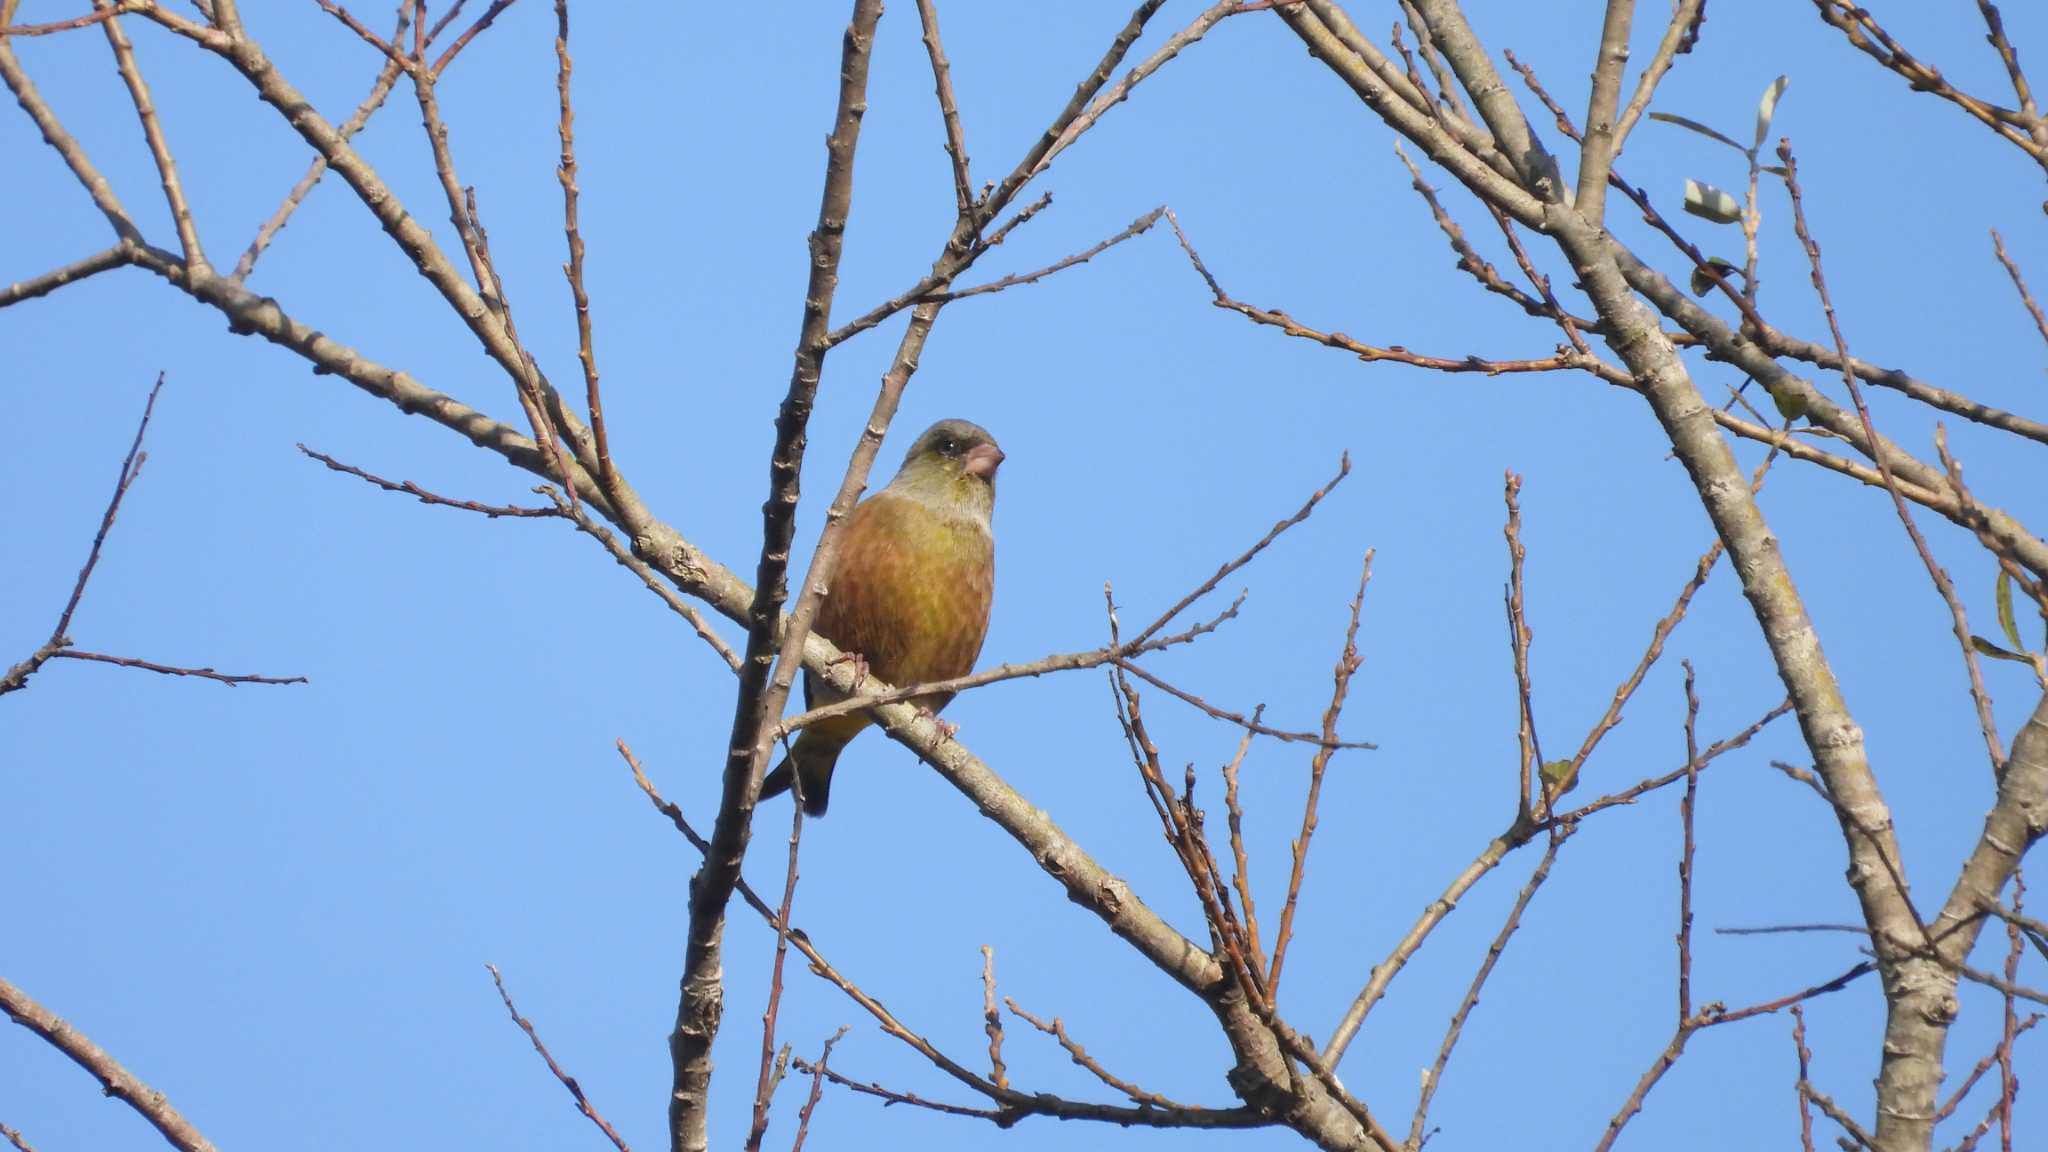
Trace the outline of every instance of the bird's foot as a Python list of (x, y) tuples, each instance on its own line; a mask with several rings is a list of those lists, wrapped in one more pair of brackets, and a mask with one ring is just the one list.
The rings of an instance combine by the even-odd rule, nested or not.
[(938, 715), (930, 708), (920, 704), (917, 708), (919, 715), (932, 721), (939, 729), (943, 737), (949, 740), (953, 738), (959, 730), (959, 725), (939, 719)]
[(829, 663), (835, 665), (843, 663), (851, 663), (854, 669), (851, 690), (856, 693), (860, 691), (869, 673), (869, 666), (865, 656), (856, 652), (845, 652)]

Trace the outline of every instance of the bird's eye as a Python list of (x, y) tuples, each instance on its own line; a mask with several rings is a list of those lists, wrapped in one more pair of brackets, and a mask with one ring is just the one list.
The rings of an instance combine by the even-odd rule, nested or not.
[(960, 450), (959, 442), (952, 437), (942, 438), (938, 446), (941, 453), (949, 456), (957, 454)]

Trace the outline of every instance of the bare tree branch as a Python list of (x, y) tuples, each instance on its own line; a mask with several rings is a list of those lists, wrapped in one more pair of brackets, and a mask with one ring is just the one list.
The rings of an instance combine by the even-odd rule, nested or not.
[(1364, 555), (1358, 589), (1350, 605), (1349, 620), (1339, 656), (1334, 666), (1332, 696), (1323, 716), (1322, 741), (1311, 758), (1308, 787), (1300, 830), (1292, 845), (1292, 868), (1273, 948), (1270, 968), (1266, 980), (1266, 994), (1269, 999), (1277, 995), (1307, 861), (1310, 842), (1317, 825), (1317, 812), (1323, 775), (1336, 746), (1336, 727), (1347, 697), (1351, 679), (1362, 663), (1356, 644), (1363, 599), (1371, 578), (1373, 550), (1368, 549)]
[[(230, 279), (238, 283), (246, 280), (263, 254), (327, 171), (327, 159), (317, 154), (309, 163), (307, 170), (257, 232), (238, 260)], [(401, 59), (387, 57), (376, 77), (369, 92), (350, 117), (337, 131), (342, 140), (351, 139), (365, 127), (368, 121), (384, 104), (401, 71)], [(411, 16), (411, 0), (403, 0), (399, 5), (396, 27), (391, 38), (394, 43), (402, 38)], [(458, 3), (449, 11), (450, 16), (461, 7)]]
[[(1953, 631), (1962, 653), (1969, 690), (1995, 777), (2002, 769), (2003, 751), (1964, 608), (1946, 571), (1937, 563), (1913, 519), (1885, 456), (1879, 453), (1875, 459), (1897, 515), (1950, 614)], [(1791, 198), (1795, 231), (1806, 252), (1811, 270), (1811, 281), (1819, 297), (1842, 367), (1842, 377), (1869, 442), (1877, 443), (1877, 434), (1855, 374), (1849, 367), (1850, 353), (1825, 282), (1819, 246), (1812, 236), (1805, 216), (1802, 192), (1797, 177), (1797, 165), (1788, 140), (1781, 140), (1777, 152), (1785, 168), (1784, 179)]]
[(1995, 254), (2011, 279), (2023, 305), (2032, 319), (2044, 342), (2048, 342), (2048, 315), (2044, 315), (2042, 308), (2034, 299), (2017, 264), (2009, 255), (1998, 232), (1994, 228), (1991, 232)]
[(0, 308), (47, 295), (63, 287), (102, 272), (128, 266), (134, 263), (131, 247), (124, 242), (29, 280), (15, 282), (0, 290)]
[[(117, 62), (117, 70), (126, 86), (141, 123), (147, 144), (159, 174), (162, 191), (171, 214), (187, 268), (200, 275), (208, 273), (210, 269), (199, 240), (174, 159), (157, 116), (150, 91), (135, 60), (132, 47), (118, 19), (108, 19), (101, 26)], [(96, 8), (110, 8), (110, 0), (93, 0)]]
[[(779, 635), (807, 423), (822, 368), (823, 353), (814, 347), (829, 330), (830, 310), (852, 193), (853, 167), (863, 114), (875, 30), (883, 12), (880, 0), (855, 0), (842, 48), (839, 91), (817, 223), (810, 240), (811, 268), (792, 378), (777, 421), (768, 500), (763, 504), (763, 536), (722, 784), (722, 798), (702, 867), (691, 882), (689, 924), (677, 1021), (670, 1043), (675, 1076), (668, 1118), (674, 1152), (699, 1152), (707, 1146), (711, 1049), (722, 1011), (722, 940), (725, 907), (738, 880), (766, 757), (761, 736), (782, 704), (769, 687), (780, 648), (801, 648), (809, 632), (809, 618), (791, 619), (786, 635)], [(805, 596), (798, 603), (816, 605), (816, 596)]]
[(184, 1152), (214, 1152), (214, 1146), (160, 1093), (136, 1077), (83, 1034), (5, 979), (0, 977), (0, 1010), (97, 1078), (105, 1094), (121, 1101), (152, 1125), (174, 1147)]
[(520, 1014), (509, 994), (499, 969), (494, 964), (486, 964), (500, 997), (513, 1021), (527, 1037), (550, 1071), (571, 1095), (581, 1113), (600, 1129), (612, 1144), (621, 1152), (630, 1152), (630, 1149), (610, 1123), (592, 1105), (577, 1080), (559, 1065), (543, 1043), (531, 1022)]
[(411, 481), (391, 481), (311, 449), (302, 442), (296, 446), (305, 455), (334, 471), (357, 477), (385, 491), (413, 496), (423, 504), (455, 508), (475, 512), (492, 519), (501, 517), (524, 518), (553, 517), (564, 514), (556, 508), (509, 505), (491, 505), (441, 496), (426, 490)]

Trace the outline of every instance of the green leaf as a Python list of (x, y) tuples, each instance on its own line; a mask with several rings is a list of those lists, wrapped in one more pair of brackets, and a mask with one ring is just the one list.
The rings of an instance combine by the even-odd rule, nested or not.
[(1660, 112), (1650, 112), (1649, 118), (1683, 127), (1729, 146), (1738, 152), (1748, 155), (1750, 150), (1745, 148), (1730, 138), (1699, 122), (1686, 117)]
[(1971, 644), (1978, 653), (1991, 658), (2029, 664), (2033, 663), (2030, 657), (2003, 648), (1980, 636), (1972, 635)]
[(1540, 766), (1539, 773), (1546, 791), (1560, 796), (1573, 790), (1577, 783), (1577, 775), (1573, 770), (1573, 762), (1569, 759), (1550, 761)]
[(1767, 137), (1777, 102), (1785, 90), (1789, 82), (1787, 76), (1780, 75), (1764, 92), (1757, 109), (1754, 149), (1761, 149)]
[(1739, 271), (1733, 263), (1718, 257), (1709, 257), (1705, 266), (1696, 266), (1690, 278), (1689, 285), (1690, 289), (1695, 296), (1704, 297), (1712, 291), (1718, 279), (1726, 278), (1735, 274)]
[(1688, 213), (1719, 224), (1732, 224), (1738, 222), (1742, 216), (1740, 205), (1733, 196), (1713, 186), (1688, 178), (1685, 182), (1683, 207)]
[(1765, 385), (1780, 415), (1789, 421), (1798, 420), (1807, 414), (1808, 405), (1805, 397), (1799, 393)]
[(1998, 574), (1995, 587), (1996, 608), (1999, 622), (2006, 638), (2015, 649), (2025, 648), (2019, 634), (2013, 604), (2012, 581), (2008, 572), (2001, 568)]
[(1790, 177), (1790, 169), (1784, 166), (1774, 165), (1765, 165), (1760, 167), (1759, 171), (1785, 178)]

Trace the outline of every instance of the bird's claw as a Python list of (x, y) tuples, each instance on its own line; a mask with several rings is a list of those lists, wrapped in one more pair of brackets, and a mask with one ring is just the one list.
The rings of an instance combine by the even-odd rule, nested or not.
[(937, 714), (928, 706), (920, 704), (917, 708), (917, 712), (921, 717), (931, 720), (944, 738), (950, 740), (959, 732), (959, 725), (939, 719)]
[(851, 663), (854, 668), (851, 690), (858, 693), (862, 687), (869, 673), (869, 666), (865, 657), (857, 652), (845, 652), (829, 663), (835, 666), (841, 663)]

